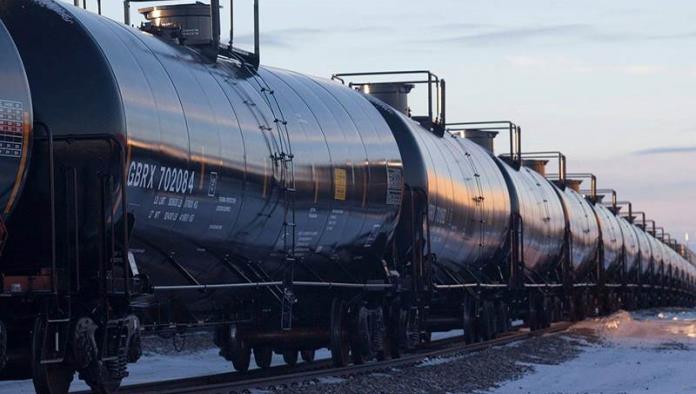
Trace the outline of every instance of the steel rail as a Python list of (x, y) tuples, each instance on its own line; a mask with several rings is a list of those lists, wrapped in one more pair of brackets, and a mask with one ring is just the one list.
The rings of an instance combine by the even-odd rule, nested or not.
[(406, 365), (415, 364), (424, 359), (478, 352), (492, 347), (504, 345), (533, 337), (564, 332), (570, 327), (571, 323), (559, 322), (546, 329), (534, 331), (523, 330), (506, 334), (492, 340), (466, 345), (462, 336), (437, 340), (418, 347), (414, 352), (395, 359), (337, 368), (332, 368), (330, 360), (320, 360), (310, 363), (301, 363), (294, 367), (284, 365), (263, 369), (257, 369), (244, 373), (233, 372), (229, 373), (182, 379), (125, 386), (120, 389), (118, 393), (153, 393), (172, 394), (195, 393), (223, 393), (238, 392), (258, 388), (277, 388), (299, 383), (312, 381), (322, 377), (335, 376), (345, 376), (369, 373)]

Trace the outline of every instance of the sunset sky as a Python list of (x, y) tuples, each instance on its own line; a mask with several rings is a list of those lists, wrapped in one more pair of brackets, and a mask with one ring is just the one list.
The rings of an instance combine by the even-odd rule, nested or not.
[[(600, 186), (618, 189), (621, 199), (632, 200), (637, 210), (643, 210), (682, 242), (687, 231), (692, 241), (696, 240), (696, 50), (695, 1), (555, 1), (435, 0), (429, 1), (379, 0), (261, 0), (262, 63), (320, 76), (329, 76), (334, 72), (410, 69), (429, 69), (448, 81), (448, 120), (468, 121), (510, 119), (523, 126), (525, 150), (561, 150), (569, 157), (569, 171), (591, 171), (599, 177)], [(250, 43), (251, 0), (236, 0), (238, 43)], [(123, 21), (121, 0), (104, 0), (105, 15)], [(223, 0), (223, 36), (228, 36), (227, 0)], [(133, 23), (140, 24), (136, 9), (153, 3), (133, 3)], [(502, 137), (496, 149), (507, 149)]]

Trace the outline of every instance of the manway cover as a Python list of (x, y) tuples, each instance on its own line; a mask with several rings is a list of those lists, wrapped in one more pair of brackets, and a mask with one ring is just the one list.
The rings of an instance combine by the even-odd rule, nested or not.
[(0, 20), (0, 218), (5, 219), (11, 212), (19, 196), (28, 164), (30, 138), (32, 123), (32, 106), (29, 86), (22, 60), (10, 34), (4, 24)]

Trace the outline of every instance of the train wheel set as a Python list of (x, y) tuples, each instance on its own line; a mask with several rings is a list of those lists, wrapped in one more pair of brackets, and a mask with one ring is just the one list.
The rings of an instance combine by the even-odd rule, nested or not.
[[(467, 343), (487, 341), (511, 330), (515, 320), (536, 331), (562, 320), (580, 320), (624, 309), (693, 305), (696, 275), (694, 254), (612, 190), (598, 188), (594, 174), (568, 172), (563, 152), (522, 152), (522, 128), (510, 121), (447, 122), (445, 81), (428, 70), (336, 74), (329, 80), (260, 65), (258, 39), (254, 54), (220, 43), (220, 4), (161, 5), (140, 10), (147, 22), (137, 29), (55, 0), (3, 0), (0, 9), (0, 229), (0, 367), (4, 379), (32, 379), (38, 393), (66, 393), (76, 375), (98, 393), (115, 393), (128, 373), (128, 365), (141, 359), (143, 336), (157, 335), (174, 339), (196, 330), (210, 333), (221, 355), (236, 371), (270, 367), (276, 353), (290, 366), (314, 362), (317, 349), (328, 348), (335, 367), (401, 357), (403, 352), (430, 341), (434, 332), (462, 329)], [(428, 89), (427, 114), (412, 113), (408, 93), (418, 88)], [(509, 134), (510, 152), (496, 156), (492, 143), (498, 133)], [(554, 173), (545, 173), (550, 163), (559, 165)]]

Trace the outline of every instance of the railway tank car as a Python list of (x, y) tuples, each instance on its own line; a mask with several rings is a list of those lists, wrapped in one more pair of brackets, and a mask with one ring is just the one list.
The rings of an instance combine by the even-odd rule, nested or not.
[[(0, 364), (4, 378), (32, 378), (38, 393), (66, 393), (76, 372), (96, 393), (116, 392), (130, 364), (141, 358), (141, 335), (179, 335), (193, 329), (210, 331), (222, 356), (238, 370), (247, 371), (252, 354), (258, 366), (269, 368), (273, 352), (282, 354), (287, 365), (313, 360), (316, 348), (328, 347), (335, 366), (399, 356), (402, 350), (428, 340), (432, 331), (462, 328), (468, 341), (488, 339), (509, 329), (513, 319), (522, 319), (534, 330), (562, 318), (580, 318), (574, 309), (606, 290), (598, 274), (602, 268), (626, 284), (639, 283), (656, 303), (693, 303), (693, 280), (680, 275), (684, 263), (664, 244), (603, 207), (592, 207), (570, 183), (546, 179), (541, 160), (523, 160), (522, 152), (496, 158), (492, 148), (493, 133), (484, 128), (467, 130), (467, 139), (446, 131), (445, 112), (425, 117), (411, 116), (405, 97), (411, 89), (408, 83), (397, 85), (396, 101), (385, 96), (395, 85), (374, 83), (350, 86), (260, 65), (258, 56), (219, 43), (219, 2), (155, 7), (141, 10), (148, 21), (138, 30), (53, 0), (3, 0), (0, 4), (0, 172), (0, 280)], [(654, 262), (648, 278), (640, 278), (639, 254)], [(430, 89), (434, 79), (444, 107), (444, 82), (426, 71)], [(643, 254), (640, 237), (651, 251)]]
[[(39, 369), (34, 375), (37, 392), (65, 392), (76, 368), (95, 392), (114, 390), (126, 374), (125, 362), (137, 360), (140, 331), (178, 331), (192, 325), (217, 327), (216, 343), (239, 370), (247, 369), (252, 348), (258, 365), (268, 366), (273, 350), (283, 352), (288, 363), (296, 362), (298, 350), (309, 361), (316, 347), (327, 346), (329, 328), (315, 322), (341, 320), (349, 307), (332, 299), (355, 300), (355, 294), (369, 288), (379, 293), (390, 287), (384, 254), (399, 216), (403, 186), (401, 156), (389, 126), (371, 103), (358, 93), (332, 83), (283, 70), (251, 66), (232, 57), (211, 59), (199, 48), (178, 45), (154, 33), (146, 34), (83, 10), (48, 0), (1, 2), (2, 45), (16, 45), (22, 58), (3, 58), (1, 65), (16, 72), (14, 82), (29, 81), (31, 97), (26, 86), (3, 84), (4, 98), (21, 103), (25, 139), (33, 105), (38, 132), (25, 192), (7, 226), (11, 235), (3, 257), (4, 283), (17, 295), (3, 303), (3, 309), (15, 311), (10, 330), (23, 331), (10, 350), (17, 370)], [(22, 317), (20, 296), (41, 291), (55, 295), (61, 313), (38, 316), (33, 334), (24, 329), (47, 301), (39, 300)], [(368, 324), (364, 303), (354, 303), (356, 324)], [(93, 349), (104, 338), (120, 338), (111, 349)], [(15, 170), (7, 187), (20, 186), (24, 174)], [(49, 217), (53, 225), (36, 228), (33, 217)], [(20, 169), (28, 155), (19, 155), (9, 166)], [(383, 320), (380, 300), (368, 312)], [(69, 342), (80, 349), (67, 352), (68, 337), (80, 338)], [(181, 8), (163, 8), (161, 14), (181, 12)], [(82, 363), (67, 363), (66, 357), (79, 357)]]
[(624, 252), (624, 240), (622, 232), (622, 227), (617, 218), (612, 212), (599, 201), (592, 204), (599, 224), (602, 243), (602, 268), (605, 274), (605, 281), (608, 283), (621, 283), (624, 278), (623, 272)]
[[(472, 141), (426, 129), (400, 111), (378, 100), (371, 100), (392, 127), (404, 161), (405, 194), (402, 214), (394, 241), (398, 261), (411, 262), (412, 268), (405, 267), (400, 270), (407, 284), (416, 280), (424, 269), (433, 286), (416, 284), (412, 289), (416, 293), (431, 290), (427, 295), (429, 301), (426, 310), (414, 317), (417, 322), (415, 332), (427, 332), (454, 329), (468, 326), (467, 333), (473, 332), (475, 310), (486, 308), (488, 312), (506, 307), (502, 299), (476, 305), (476, 297), (462, 297), (461, 290), (470, 283), (505, 284), (508, 278), (500, 274), (499, 262), (505, 258), (511, 211), (510, 194), (504, 176), (498, 169), (496, 159)], [(383, 92), (386, 87), (379, 83), (358, 85), (361, 92)], [(391, 104), (407, 102), (405, 96), (411, 87), (406, 85), (396, 90), (401, 93), (387, 102)], [(492, 335), (488, 326), (486, 337)]]
[(638, 237), (639, 244), (640, 258), (639, 264), (632, 266), (637, 268), (629, 270), (629, 276), (640, 282), (638, 283), (650, 283), (654, 270), (654, 265), (652, 259), (652, 245), (650, 241), (649, 236), (646, 232), (634, 226), (633, 230), (634, 230)]
[[(572, 269), (574, 282), (579, 283), (592, 279), (596, 282), (597, 267), (595, 263), (598, 259), (600, 234), (600, 224), (592, 206), (585, 197), (580, 194), (579, 185), (574, 181), (565, 180), (566, 185), (562, 185), (559, 191), (564, 205), (569, 229), (572, 236), (570, 265)], [(613, 247), (609, 246), (605, 250), (609, 263), (614, 258)], [(611, 226), (607, 231), (610, 243), (612, 241)]]
[[(135, 261), (146, 270), (159, 270), (158, 276), (168, 278), (166, 285), (191, 285), (191, 279), (177, 271), (186, 270), (201, 283), (224, 282), (230, 274), (219, 270), (224, 253), (243, 255), (266, 271), (277, 271), (278, 258), (284, 254), (283, 244), (292, 242), (282, 235), (285, 210), (283, 175), (279, 155), (294, 156), (294, 218), (296, 227), (295, 256), (324, 260), (311, 268), (318, 275), (329, 278), (335, 272), (326, 268), (338, 254), (346, 254), (356, 264), (346, 270), (369, 268), (359, 261), (383, 254), (382, 247), (397, 218), (401, 191), (401, 160), (388, 127), (363, 98), (319, 81), (276, 69), (262, 69), (254, 76), (229, 60), (209, 66), (192, 50), (172, 46), (155, 37), (137, 33), (113, 21), (77, 9), (63, 10), (64, 15), (40, 6), (21, 8), (10, 1), (3, 17), (21, 49), (42, 123), (51, 128), (54, 138), (98, 132), (128, 144), (128, 169), (126, 182), (130, 204), (127, 209), (136, 218), (133, 227)], [(53, 52), (42, 49), (54, 39), (69, 45)], [(24, 24), (23, 20), (33, 20), (48, 27), (39, 32)], [(81, 57), (66, 59), (61, 54), (81, 47)], [(283, 110), (288, 115), (280, 132), (275, 129)], [(275, 92), (269, 106), (264, 90)], [(62, 93), (75, 99), (68, 105), (60, 105), (68, 99)], [(61, 85), (55, 82), (63, 74)]]
[(596, 282), (607, 288), (611, 288), (615, 290), (601, 295), (601, 301), (607, 310), (614, 310), (625, 304), (628, 308), (630, 298), (628, 289), (626, 285), (627, 277), (624, 271), (624, 242), (621, 225), (615, 215), (602, 203), (603, 197), (596, 194), (596, 177), (591, 174), (580, 174), (589, 175), (593, 185), (590, 190), (590, 194), (587, 199), (594, 212), (598, 226), (599, 233), (598, 246), (598, 264), (594, 267), (596, 274), (594, 278)]
[(523, 247), (523, 259), (525, 270), (536, 276), (535, 280), (550, 278), (558, 267), (564, 245), (566, 226), (564, 208), (553, 185), (543, 176), (545, 161), (530, 160), (522, 163), (522, 167), (518, 169), (501, 161), (501, 167), (506, 174), (515, 191), (517, 205), (515, 211), (520, 217), (524, 236)]

